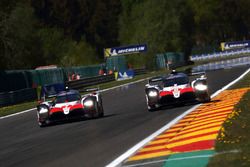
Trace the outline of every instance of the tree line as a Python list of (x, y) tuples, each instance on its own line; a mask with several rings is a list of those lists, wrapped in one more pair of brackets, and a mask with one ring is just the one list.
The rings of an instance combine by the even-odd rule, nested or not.
[(96, 64), (104, 61), (103, 54), (103, 48), (113, 47), (123, 45), (139, 44), (146, 43), (148, 46), (148, 52), (144, 55), (137, 55), (129, 56), (129, 60), (135, 64), (152, 66), (152, 60), (157, 53), (172, 52), (184, 52), (187, 58), (193, 52), (202, 52), (208, 48), (218, 49), (220, 42), (227, 41), (244, 40), (249, 39), (250, 17), (250, 1), (242, 0), (162, 0), (38, 0), (1, 0), (0, 5), (0, 61), (1, 69), (29, 69), (44, 65), (55, 64), (59, 66), (72, 66)]

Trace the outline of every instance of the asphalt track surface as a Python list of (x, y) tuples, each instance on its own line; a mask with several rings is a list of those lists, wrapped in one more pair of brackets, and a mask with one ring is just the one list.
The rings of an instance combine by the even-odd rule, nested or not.
[[(94, 119), (67, 123), (41, 128), (37, 125), (36, 118), (36, 112), (34, 111), (11, 117), (0, 120), (0, 167), (38, 167), (42, 166), (49, 167), (103, 167), (108, 164), (120, 155), (139, 142), (193, 106), (189, 105), (169, 108), (154, 112), (148, 112), (146, 106), (146, 101), (144, 93), (144, 89), (145, 81), (139, 83), (103, 92), (103, 102), (105, 113), (105, 117), (100, 119)], [(207, 73), (210, 92), (213, 93), (241, 75), (248, 67), (245, 66), (236, 68), (216, 71), (212, 71)]]

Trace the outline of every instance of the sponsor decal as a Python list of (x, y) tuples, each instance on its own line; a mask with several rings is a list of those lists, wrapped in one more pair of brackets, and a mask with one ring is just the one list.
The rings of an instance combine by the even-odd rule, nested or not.
[(67, 105), (69, 106), (62, 107), (63, 111), (65, 115), (69, 114), (69, 113), (71, 106), (72, 105)]
[(177, 84), (175, 84), (173, 90), (174, 99), (175, 98), (179, 98), (180, 96), (180, 92), (178, 88)]

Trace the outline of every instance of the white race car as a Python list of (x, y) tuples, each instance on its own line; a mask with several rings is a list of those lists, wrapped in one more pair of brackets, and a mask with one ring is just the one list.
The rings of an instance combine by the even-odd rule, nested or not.
[(148, 109), (149, 111), (153, 111), (161, 107), (162, 106), (168, 105), (172, 105), (177, 103), (181, 103), (197, 101), (202, 102), (209, 102), (211, 99), (208, 90), (207, 79), (205, 75), (205, 73), (201, 73), (191, 74), (194, 75), (202, 75), (191, 82), (190, 79), (188, 75), (182, 72), (177, 72), (173, 71), (171, 74), (162, 76), (156, 77), (151, 78), (146, 86), (145, 90)]
[(52, 101), (48, 102), (43, 102), (38, 105), (37, 108), (38, 123), (41, 127), (44, 126), (51, 124), (49, 123), (65, 120), (80, 118), (86, 118), (103, 117), (104, 113), (102, 103), (102, 98), (100, 94), (94, 90), (92, 89), (93, 92), (89, 94), (81, 96), (79, 92), (75, 90), (68, 90), (59, 92)]

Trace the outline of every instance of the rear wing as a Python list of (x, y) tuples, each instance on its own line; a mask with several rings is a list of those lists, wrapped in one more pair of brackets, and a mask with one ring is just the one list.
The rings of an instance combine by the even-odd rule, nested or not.
[(188, 76), (196, 76), (196, 79), (194, 80), (206, 80), (207, 79), (206, 74), (205, 72), (199, 72), (195, 73), (192, 73)]
[(206, 73), (204, 72), (197, 72), (195, 73), (191, 73), (187, 75), (191, 76), (195, 76), (200, 75), (201, 76), (202, 75), (206, 76)]
[(154, 77), (149, 79), (148, 81), (148, 85), (158, 85), (162, 84), (163, 78), (164, 77), (159, 76), (158, 77)]
[(101, 89), (98, 87), (96, 88), (86, 88), (79, 91), (79, 92), (84, 93), (93, 92), (97, 92)]
[(65, 85), (62, 83), (56, 83), (58, 84), (54, 84), (44, 85), (42, 86), (39, 94), (40, 94), (39, 99), (43, 101), (45, 101), (47, 98), (50, 99), (54, 97), (56, 97), (57, 94), (62, 91), (65, 91)]

